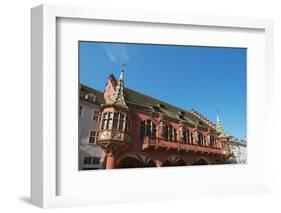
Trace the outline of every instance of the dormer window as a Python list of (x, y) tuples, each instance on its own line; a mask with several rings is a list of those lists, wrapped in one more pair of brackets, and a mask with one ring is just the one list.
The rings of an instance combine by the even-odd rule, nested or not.
[(197, 122), (202, 126), (205, 124), (201, 121)]
[(178, 117), (180, 119), (184, 119), (184, 115), (179, 114)]
[(160, 109), (158, 105), (154, 105), (153, 107), (152, 105), (152, 109), (156, 111), (159, 111)]
[(182, 116), (186, 115), (185, 114), (185, 112), (183, 111), (179, 111), (178, 114)]
[(92, 102), (96, 102), (96, 96), (94, 94), (90, 93), (89, 93), (85, 95), (85, 99), (86, 99)]
[(156, 105), (158, 108), (162, 108), (165, 109), (165, 105), (161, 103), (159, 103)]

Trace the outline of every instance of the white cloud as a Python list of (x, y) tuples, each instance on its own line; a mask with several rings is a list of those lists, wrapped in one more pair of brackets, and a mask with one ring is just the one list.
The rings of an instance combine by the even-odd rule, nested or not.
[(106, 45), (104, 49), (106, 54), (111, 61), (115, 63), (128, 63), (130, 58), (129, 55), (129, 50), (127, 46), (126, 45), (118, 44), (114, 44), (112, 45)]

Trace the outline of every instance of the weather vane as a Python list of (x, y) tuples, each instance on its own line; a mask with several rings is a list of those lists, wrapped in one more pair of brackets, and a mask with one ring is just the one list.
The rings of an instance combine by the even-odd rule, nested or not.
[(123, 65), (122, 63), (122, 69), (120, 70), (124, 71), (126, 69), (124, 68), (128, 66), (124, 63)]

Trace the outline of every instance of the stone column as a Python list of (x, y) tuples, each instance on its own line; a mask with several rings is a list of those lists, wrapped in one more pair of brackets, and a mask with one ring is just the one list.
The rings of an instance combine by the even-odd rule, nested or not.
[(113, 155), (111, 154), (113, 153), (109, 153), (107, 154), (106, 169), (114, 169), (114, 164), (115, 164), (114, 160), (115, 160)]
[(162, 166), (164, 162), (159, 160), (156, 160), (155, 163), (156, 163), (156, 167), (162, 167)]

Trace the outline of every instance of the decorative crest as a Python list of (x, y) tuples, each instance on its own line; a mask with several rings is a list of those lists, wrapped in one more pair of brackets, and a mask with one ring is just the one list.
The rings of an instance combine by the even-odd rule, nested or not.
[(114, 94), (111, 98), (109, 102), (109, 104), (115, 105), (127, 108), (127, 106), (125, 102), (124, 93), (124, 69), (126, 65), (127, 64), (123, 64), (122, 67), (121, 71)]
[(227, 136), (226, 135), (223, 128), (222, 124), (219, 118), (218, 111), (216, 111), (216, 129), (218, 133), (219, 131), (221, 133), (220, 136), (221, 137)]

